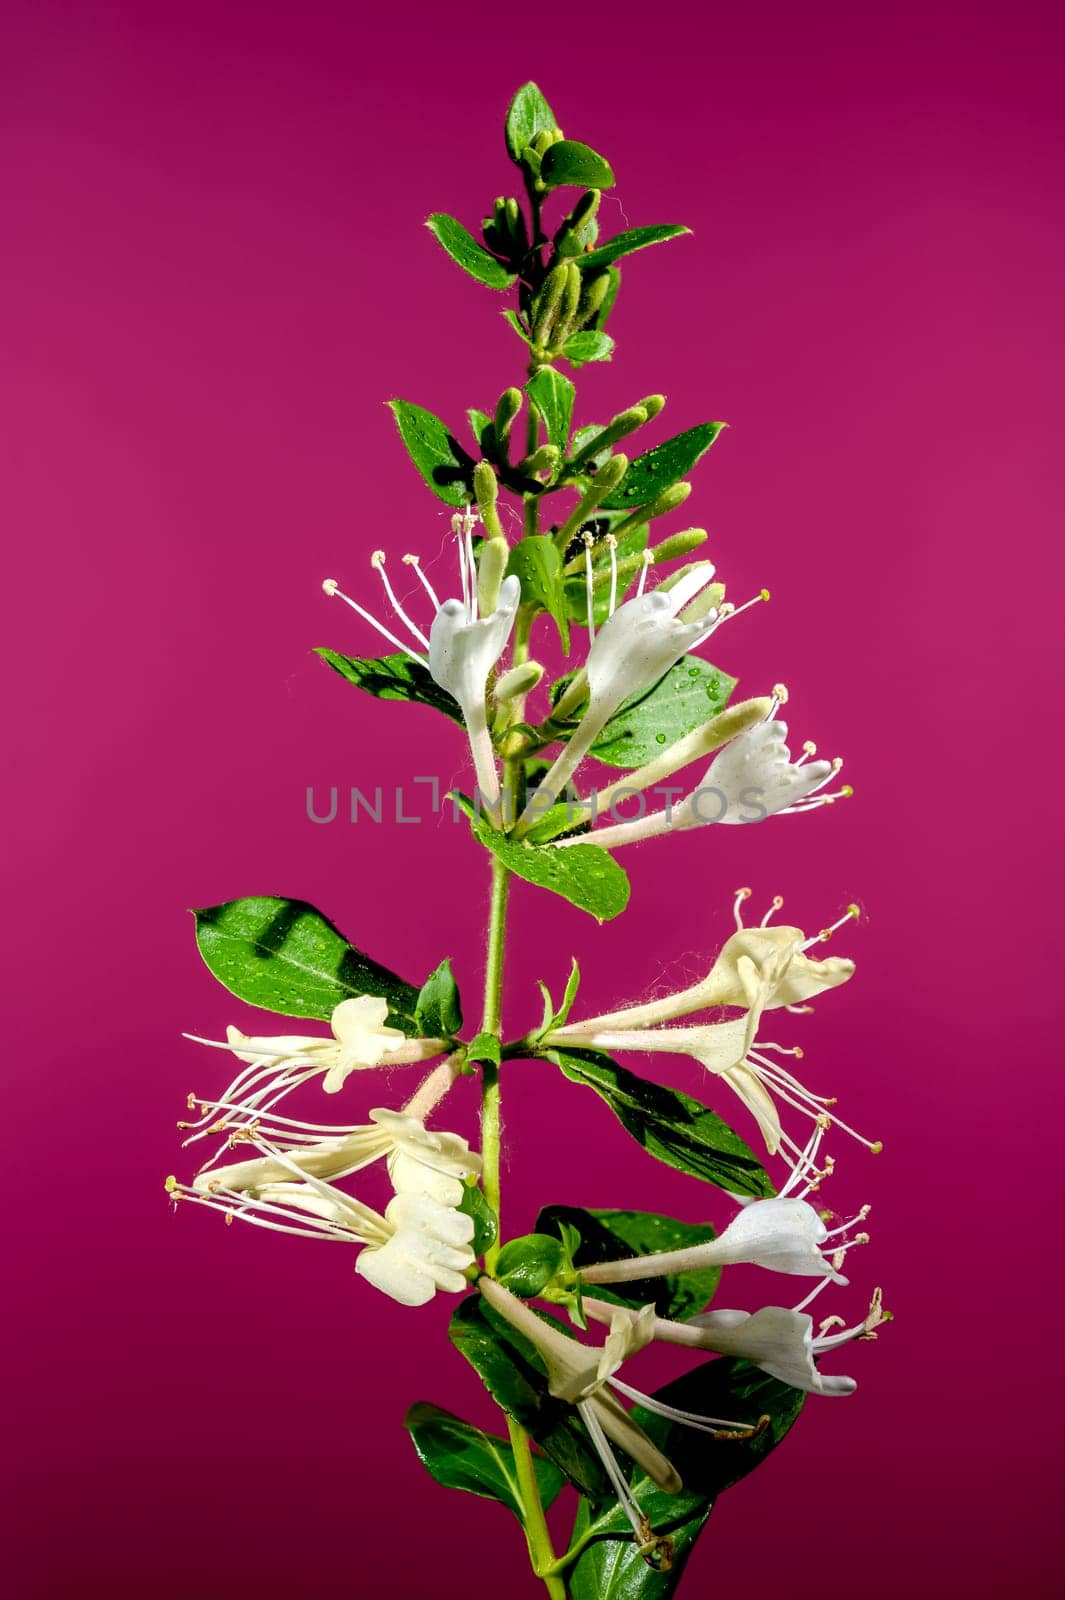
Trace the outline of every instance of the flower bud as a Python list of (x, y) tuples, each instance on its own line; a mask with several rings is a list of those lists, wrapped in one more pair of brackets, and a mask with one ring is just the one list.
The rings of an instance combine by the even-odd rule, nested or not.
[(560, 452), (555, 445), (545, 444), (532, 454), (526, 457), (520, 464), (519, 470), (524, 474), (534, 475), (546, 472), (553, 473), (558, 464)]
[(521, 665), (511, 668), (499, 679), (493, 691), (494, 698), (499, 702), (515, 697), (524, 696), (533, 690), (542, 680), (545, 670), (541, 663), (531, 660)]
[(508, 448), (511, 426), (522, 409), (523, 397), (521, 390), (511, 386), (503, 392), (497, 404), (494, 421), (495, 436), (501, 451), (505, 452)]
[(655, 563), (658, 564), (687, 554), (704, 544), (708, 536), (707, 531), (701, 528), (692, 528), (669, 536), (654, 548)]
[(481, 461), (475, 466), (473, 479), (475, 495), (481, 520), (489, 540), (501, 540), (505, 543), (505, 535), (497, 513), (498, 485), (495, 473), (487, 461)]
[(656, 394), (641, 399), (637, 404), (646, 411), (648, 420), (652, 419), (662, 411), (666, 403), (666, 397), (660, 394)]
[(582, 293), (579, 304), (579, 322), (586, 323), (600, 310), (612, 286), (611, 274), (608, 270), (591, 276), (582, 274)]
[(533, 305), (532, 329), (534, 338), (538, 344), (546, 346), (549, 342), (557, 320), (560, 306), (568, 278), (568, 265), (560, 264), (548, 273)]
[(509, 559), (509, 548), (504, 538), (492, 536), (482, 544), (477, 561), (477, 591), (478, 607), (483, 617), (488, 617), (495, 611), (498, 604), (501, 584)]

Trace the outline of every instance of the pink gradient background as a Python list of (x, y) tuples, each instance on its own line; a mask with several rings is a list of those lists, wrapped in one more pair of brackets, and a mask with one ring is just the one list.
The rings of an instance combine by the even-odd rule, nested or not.
[[(728, 894), (743, 881), (813, 928), (858, 898), (868, 918), (848, 939), (860, 977), (801, 1026), (811, 1079), (888, 1146), (878, 1161), (843, 1146), (834, 1203), (873, 1199), (875, 1235), (838, 1307), (855, 1313), (876, 1281), (899, 1319), (886, 1337), (836, 1364), (862, 1381), (854, 1401), (811, 1403), (794, 1440), (720, 1505), (682, 1591), (815, 1598), (1054, 1591), (1061, 1273), (1049, 1226), (1059, 1197), (1060, 1049), (1049, 1028), (1060, 980), (1056, 794), (1061, 761), (1051, 673), (1061, 631), (1060, 546), (1062, 194), (1061, 11), (1049, 5), (616, 6), (582, 12), (583, 59), (566, 67), (558, 8), (407, 7), (9, 4), (1, 21), (3, 402), (0, 441), (10, 725), (7, 911), (7, 1308), (13, 1594), (181, 1597), (469, 1594), (540, 1592), (507, 1513), (428, 1483), (399, 1424), (408, 1401), (428, 1397), (487, 1421), (478, 1381), (442, 1339), (451, 1301), (415, 1315), (352, 1280), (345, 1257), (167, 1210), (160, 1182), (182, 1162), (173, 1128), (187, 1090), (222, 1085), (221, 1068), (179, 1037), (250, 1017), (200, 968), (185, 907), (266, 891), (315, 901), (359, 943), (416, 980), (450, 952), (475, 1013), (485, 886), (473, 845), (436, 828), (311, 827), (304, 789), (461, 773), (459, 742), (429, 714), (359, 698), (307, 653), (315, 643), (370, 654), (374, 639), (317, 588), (326, 572), (359, 585), (372, 547), (438, 549), (445, 523), (406, 463), (382, 400), (399, 393), (456, 418), (518, 375), (517, 349), (491, 298), (445, 261), (419, 223), (441, 206), (471, 222), (511, 183), (499, 126), (511, 90), (535, 75), (570, 133), (607, 151), (620, 177), (609, 224), (685, 220), (696, 236), (637, 258), (626, 272), (615, 364), (580, 374), (582, 421), (664, 387), (671, 405), (655, 436), (719, 415), (733, 425), (701, 468), (690, 508), (736, 596), (768, 583), (774, 602), (721, 636), (712, 655), (752, 692), (786, 679), (795, 734), (845, 752), (858, 800), (807, 819), (682, 838), (631, 855), (633, 911), (607, 928), (519, 885), (510, 1017), (532, 1017), (534, 975), (560, 986), (571, 951), (581, 954), (589, 1005), (695, 973), (728, 929)], [(711, 1192), (638, 1154), (593, 1098), (529, 1065), (507, 1075), (507, 1223), (527, 1227), (541, 1199), (721, 1215)], [(366, 1092), (394, 1103), (410, 1079)], [(468, 1085), (452, 1117), (471, 1127)]]

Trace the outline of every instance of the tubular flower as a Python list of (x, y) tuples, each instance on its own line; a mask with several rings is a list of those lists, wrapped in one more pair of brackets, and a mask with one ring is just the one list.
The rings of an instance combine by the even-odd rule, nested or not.
[[(877, 1153), (881, 1143), (869, 1140), (828, 1111), (835, 1100), (809, 1091), (782, 1063), (781, 1056), (803, 1057), (802, 1049), (756, 1039), (763, 1013), (778, 994), (788, 994), (788, 976), (798, 951), (791, 942), (772, 942), (758, 952), (758, 962), (746, 954), (735, 957), (730, 957), (714, 981), (726, 994), (742, 991), (750, 1006), (743, 1016), (721, 1022), (679, 1027), (639, 1026), (677, 1012), (673, 1003), (681, 997), (563, 1026), (543, 1034), (545, 1045), (580, 1045), (604, 1051), (687, 1054), (729, 1085), (756, 1119), (770, 1154), (781, 1153), (792, 1167), (804, 1157), (801, 1146), (782, 1129), (778, 1101), (816, 1121), (826, 1118)], [(682, 994), (686, 1010), (694, 993), (698, 1005), (705, 1005), (711, 979)], [(850, 972), (834, 975), (843, 982)], [(803, 986), (802, 968), (796, 984)]]
[(634, 1312), (592, 1301), (604, 1314), (599, 1318), (609, 1324), (609, 1333), (602, 1347), (586, 1347), (541, 1317), (498, 1282), (483, 1276), (477, 1286), (490, 1305), (534, 1344), (546, 1366), (550, 1393), (576, 1406), (635, 1533), (642, 1553), (658, 1552), (665, 1541), (656, 1539), (611, 1450), (611, 1442), (626, 1452), (656, 1486), (668, 1494), (676, 1493), (683, 1487), (678, 1473), (615, 1396), (621, 1394), (656, 1414), (720, 1438), (747, 1439), (761, 1431), (762, 1423), (746, 1424), (699, 1416), (673, 1408), (623, 1382), (617, 1374), (624, 1361), (652, 1341), (659, 1320), (650, 1304)]
[(832, 1169), (830, 1159), (821, 1170), (814, 1164), (825, 1129), (820, 1124), (777, 1197), (741, 1202), (742, 1208), (717, 1238), (688, 1248), (603, 1262), (581, 1269), (582, 1281), (596, 1284), (643, 1280), (647, 1278), (728, 1265), (747, 1264), (782, 1273), (815, 1277), (842, 1285), (848, 1282), (840, 1273), (847, 1251), (870, 1240), (865, 1232), (849, 1237), (850, 1229), (867, 1218), (870, 1208), (864, 1205), (853, 1218), (831, 1229), (806, 1198)]
[[(636, 597), (616, 607), (596, 635), (594, 626), (590, 579), (588, 621), (592, 641), (583, 671), (588, 693), (587, 707), (573, 735), (539, 785), (540, 793), (560, 797), (575, 769), (591, 747), (603, 727), (627, 699), (652, 687), (684, 654), (704, 643), (723, 622), (745, 608), (722, 604), (704, 609), (698, 598), (712, 581), (715, 569), (710, 562), (696, 564), (669, 585), (644, 593), (645, 567)], [(589, 573), (591, 569), (590, 547), (586, 547)], [(611, 561), (616, 562), (614, 546), (610, 545)], [(527, 810), (526, 819), (531, 820), (535, 812)]]
[(226, 1169), (201, 1177), (190, 1187), (169, 1179), (166, 1187), (174, 1200), (204, 1205), (222, 1211), (228, 1223), (236, 1218), (270, 1230), (341, 1242), (361, 1247), (355, 1263), (356, 1271), (399, 1303), (414, 1306), (427, 1303), (439, 1289), (458, 1294), (467, 1287), (465, 1273), (475, 1260), (471, 1245), (474, 1229), (473, 1219), (435, 1199), (428, 1193), (397, 1193), (381, 1215), (352, 1196), (306, 1172), (281, 1150), (264, 1142), (259, 1147), (290, 1177), (281, 1181), (261, 1181), (251, 1193), (226, 1186)]
[[(192, 1182), (197, 1192), (209, 1192), (217, 1188), (254, 1194), (275, 1183), (288, 1180), (294, 1170), (301, 1174), (331, 1181), (350, 1175), (385, 1157), (395, 1192), (423, 1194), (450, 1208), (460, 1204), (467, 1179), (479, 1175), (482, 1158), (470, 1150), (467, 1141), (457, 1134), (427, 1130), (421, 1120), (402, 1112), (381, 1108), (369, 1111), (370, 1124), (351, 1128), (327, 1138), (306, 1143), (292, 1133), (275, 1135), (270, 1145), (260, 1145), (265, 1150), (278, 1149), (282, 1157), (267, 1152), (258, 1158), (217, 1166), (209, 1162)], [(257, 1144), (257, 1124), (230, 1137), (230, 1145), (240, 1141)]]
[[(385, 552), (375, 551), (371, 562), (381, 578), (389, 604), (417, 648), (412, 648), (357, 602), (341, 591), (335, 579), (324, 580), (323, 591), (344, 601), (396, 648), (429, 670), (435, 682), (459, 703), (467, 729), (479, 788), (486, 805), (495, 809), (500, 801), (499, 775), (487, 719), (486, 695), (489, 677), (507, 647), (520, 599), (520, 580), (512, 574), (497, 585), (495, 603), (479, 614), (486, 593), (480, 584), (472, 537), (477, 518), (468, 512), (456, 515), (452, 522), (459, 557), (461, 596), (441, 602), (415, 556), (404, 556), (404, 563), (413, 568), (432, 607), (433, 616), (428, 635), (412, 620), (396, 595), (385, 570)], [(494, 547), (503, 541), (490, 540), (485, 548)]]
[(249, 1036), (229, 1025), (225, 1042), (184, 1035), (196, 1042), (231, 1051), (246, 1066), (216, 1103), (190, 1096), (190, 1108), (198, 1103), (204, 1112), (199, 1124), (190, 1124), (205, 1134), (221, 1130), (215, 1116), (221, 1112), (224, 1126), (228, 1115), (250, 1120), (294, 1089), (317, 1076), (324, 1076), (323, 1089), (330, 1094), (338, 1092), (351, 1072), (386, 1064), (408, 1064), (440, 1054), (446, 1047), (443, 1039), (409, 1039), (399, 1030), (385, 1025), (388, 1009), (385, 999), (363, 994), (340, 1002), (331, 1015), (332, 1040), (318, 1036)]
[[(799, 760), (791, 762), (786, 725), (775, 720), (775, 712), (787, 697), (785, 689), (775, 687), (768, 718), (743, 730), (719, 751), (696, 788), (675, 806), (593, 831), (594, 842), (608, 849), (648, 838), (717, 823), (735, 824), (762, 821), (770, 816), (808, 811), (852, 793), (847, 786), (831, 794), (815, 794), (839, 771), (842, 761), (812, 760), (816, 746), (807, 741)], [(558, 840), (558, 849), (576, 841)]]
[(810, 959), (805, 952), (826, 941), (840, 928), (860, 914), (853, 904), (835, 923), (809, 938), (796, 926), (770, 925), (772, 916), (783, 907), (783, 897), (775, 897), (760, 925), (744, 927), (741, 908), (752, 892), (744, 887), (735, 893), (734, 909), (737, 931), (723, 947), (706, 977), (686, 988), (656, 1000), (620, 1009), (589, 1021), (568, 1025), (566, 1031), (571, 1038), (602, 1028), (631, 1028), (647, 1026), (713, 1007), (737, 1007), (758, 1011), (780, 1008), (809, 1009), (804, 1003), (830, 989), (839, 987), (853, 976), (856, 964), (848, 958)]

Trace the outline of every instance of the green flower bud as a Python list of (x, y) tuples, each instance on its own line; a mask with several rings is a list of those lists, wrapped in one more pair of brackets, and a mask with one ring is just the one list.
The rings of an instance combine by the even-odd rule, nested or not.
[(618, 487), (629, 466), (628, 458), (621, 453), (610, 458), (600, 469), (573, 511), (554, 536), (557, 548), (564, 552), (582, 525), (599, 503)]
[(656, 394), (641, 399), (637, 404), (646, 412), (649, 421), (662, 411), (666, 403), (666, 397), (660, 394)]
[(483, 617), (487, 617), (495, 611), (499, 598), (500, 588), (509, 559), (509, 549), (505, 538), (493, 535), (481, 545), (477, 563), (477, 594), (479, 610)]
[(511, 386), (503, 392), (497, 404), (494, 421), (494, 429), (496, 438), (503, 452), (507, 449), (512, 425), (522, 408), (524, 398), (521, 390)]
[(505, 549), (505, 535), (499, 520), (497, 509), (498, 485), (495, 473), (487, 461), (481, 461), (475, 466), (473, 478), (474, 491), (481, 520), (487, 534), (489, 542), (502, 540)]
[(560, 263), (548, 273), (534, 302), (532, 329), (534, 338), (540, 346), (547, 346), (557, 321), (560, 306), (568, 278), (568, 266)]
[(545, 472), (554, 472), (559, 460), (560, 453), (556, 445), (546, 444), (524, 459), (520, 464), (519, 470), (524, 473), (533, 475)]
[(543, 677), (545, 668), (540, 663), (530, 660), (523, 664), (512, 668), (499, 679), (493, 691), (494, 698), (498, 701), (504, 701), (514, 697), (525, 696), (539, 684)]
[(669, 536), (653, 549), (656, 563), (664, 562), (690, 553), (704, 543), (708, 537), (707, 530), (699, 528), (692, 528)]
[(609, 271), (590, 276), (581, 274), (582, 284), (582, 292), (579, 304), (579, 322), (584, 323), (591, 319), (601, 308), (612, 285), (612, 281)]

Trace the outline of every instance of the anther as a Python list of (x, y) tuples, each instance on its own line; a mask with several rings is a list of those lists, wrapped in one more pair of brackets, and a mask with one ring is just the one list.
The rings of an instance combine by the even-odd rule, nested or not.
[(328, 578), (322, 582), (322, 590), (326, 595), (331, 597), (337, 594), (339, 587), (338, 579)]
[(787, 703), (789, 698), (789, 693), (785, 685), (778, 683), (773, 686), (772, 691), (772, 698), (776, 701), (778, 705), (783, 705)]

